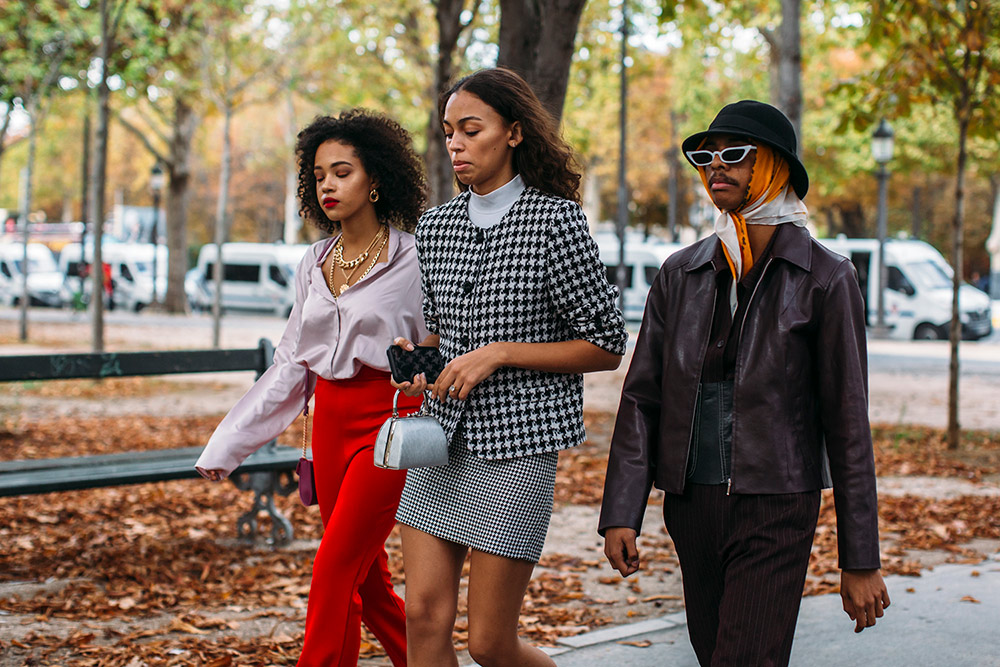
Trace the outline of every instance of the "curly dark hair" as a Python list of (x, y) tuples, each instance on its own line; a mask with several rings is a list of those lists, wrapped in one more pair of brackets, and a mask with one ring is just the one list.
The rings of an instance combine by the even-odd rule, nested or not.
[(426, 209), (427, 185), (423, 163), (413, 148), (411, 136), (400, 124), (383, 114), (365, 109), (358, 108), (345, 111), (338, 116), (323, 115), (317, 117), (297, 135), (296, 150), (298, 165), (298, 193), (300, 215), (320, 229), (332, 234), (339, 231), (340, 224), (328, 219), (319, 204), (313, 170), (316, 152), (320, 145), (329, 140), (334, 140), (353, 147), (365, 170), (378, 184), (379, 199), (374, 205), (378, 219), (404, 231), (413, 232), (420, 214)]
[[(519, 122), (523, 139), (514, 150), (513, 165), (515, 172), (521, 175), (526, 185), (580, 203), (579, 189), (581, 177), (572, 149), (562, 138), (555, 120), (522, 77), (510, 69), (500, 67), (480, 70), (464, 77), (453, 84), (439, 99), (439, 116), (443, 120), (446, 105), (451, 96), (463, 90), (475, 95), (492, 108), (508, 123)], [(464, 190), (469, 187), (459, 182), (459, 187)]]

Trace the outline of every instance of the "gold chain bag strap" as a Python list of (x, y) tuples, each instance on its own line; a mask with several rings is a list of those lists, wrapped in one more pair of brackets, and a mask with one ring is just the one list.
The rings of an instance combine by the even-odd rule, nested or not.
[(309, 421), (309, 408), (307, 396), (303, 411), (302, 449), (301, 456), (296, 468), (296, 473), (299, 479), (298, 486), (300, 500), (304, 506), (315, 505), (318, 501), (314, 473), (313, 461), (307, 457), (307, 436)]

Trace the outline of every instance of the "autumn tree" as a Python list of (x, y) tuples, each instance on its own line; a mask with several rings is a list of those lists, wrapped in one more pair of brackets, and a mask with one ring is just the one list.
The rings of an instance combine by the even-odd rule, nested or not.
[(28, 281), (27, 242), (28, 216), (32, 207), (36, 146), (60, 78), (72, 72), (74, 59), (82, 59), (88, 48), (84, 33), (78, 28), (82, 18), (75, 4), (58, 0), (40, 0), (26, 5), (19, 3), (7, 9), (0, 17), (0, 32), (3, 42), (0, 52), (0, 90), (4, 96), (5, 112), (0, 144), (7, 130), (12, 106), (17, 102), (29, 121), (28, 152), (25, 184), (20, 214), (24, 232), (24, 290), (20, 297), (21, 311), (19, 334), (22, 342), (28, 339)]
[[(229, 238), (228, 204), (232, 167), (232, 120), (237, 110), (251, 104), (261, 103), (273, 97), (278, 90), (274, 77), (280, 64), (280, 54), (266, 45), (268, 21), (271, 13), (264, 10), (251, 18), (247, 17), (248, 4), (241, 0), (226, 0), (206, 9), (205, 31), (207, 37), (202, 43), (202, 70), (205, 92), (223, 117), (222, 132), (222, 150), (215, 220), (215, 245), (220, 249)], [(223, 257), (220, 251), (216, 256), (213, 275), (214, 290), (212, 347), (216, 348), (220, 346), (223, 284)]]
[(906, 117), (919, 105), (928, 104), (947, 109), (951, 118), (957, 152), (954, 168), (954, 212), (951, 225), (952, 241), (953, 291), (950, 339), (948, 438), (950, 449), (958, 448), (960, 432), (958, 409), (959, 387), (959, 342), (961, 338), (959, 292), (962, 281), (969, 136), (995, 137), (1000, 130), (1000, 4), (984, 0), (968, 0), (944, 3), (933, 0), (877, 0), (872, 4), (871, 40), (889, 54), (883, 67), (869, 76), (858, 90), (865, 110), (857, 113), (856, 122), (873, 122), (879, 113)]
[(456, 54), (460, 40), (473, 24), (480, 7), (480, 0), (435, 0), (434, 5), (438, 31), (437, 53), (433, 69), (433, 76), (428, 95), (429, 116), (427, 126), (427, 145), (424, 159), (428, 170), (429, 202), (435, 206), (452, 198), (454, 191), (454, 175), (441, 134), (437, 100), (447, 89), (456, 72)]
[(558, 120), (562, 115), (577, 30), (586, 0), (500, 0), (500, 17), (498, 66), (509, 67), (522, 75), (551, 114)]
[(116, 116), (119, 123), (133, 133), (159, 162), (164, 165), (167, 176), (166, 198), (167, 244), (169, 253), (167, 289), (164, 306), (168, 312), (181, 313), (188, 309), (183, 281), (188, 267), (187, 248), (188, 211), (191, 189), (193, 140), (204, 110), (200, 70), (201, 44), (205, 36), (205, 16), (215, 5), (207, 0), (132, 0), (137, 3), (136, 20), (128, 25), (129, 31), (122, 35), (123, 47), (131, 50), (129, 86), (126, 92), (133, 103), (127, 113), (120, 109)]

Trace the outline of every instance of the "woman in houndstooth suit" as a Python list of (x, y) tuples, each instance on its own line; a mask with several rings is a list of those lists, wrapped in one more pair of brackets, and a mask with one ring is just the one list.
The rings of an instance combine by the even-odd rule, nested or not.
[[(400, 386), (412, 397), (429, 389), (428, 409), (442, 424), (450, 440), (450, 461), (446, 466), (410, 470), (396, 517), (401, 522), (406, 586), (408, 657), (410, 667), (458, 664), (451, 640), (463, 563), (471, 548), (468, 601), (470, 654), (480, 665), (554, 665), (543, 652), (522, 642), (517, 635), (519, 610), (534, 567), (541, 553), (551, 514), (558, 452), (583, 442), (582, 373), (617, 368), (626, 347), (624, 322), (578, 201), (579, 174), (574, 171), (571, 151), (558, 135), (556, 124), (526, 83), (515, 73), (500, 68), (480, 71), (459, 81), (442, 97), (439, 109), (447, 146), (462, 194), (422, 216), (416, 232), (426, 324), (431, 335), (420, 344), (438, 347), (448, 364), (433, 386), (421, 375)], [(408, 349), (412, 343), (400, 337), (396, 343)]]

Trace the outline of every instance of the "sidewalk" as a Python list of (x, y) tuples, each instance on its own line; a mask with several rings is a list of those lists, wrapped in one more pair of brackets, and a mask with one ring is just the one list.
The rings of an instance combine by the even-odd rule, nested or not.
[[(952, 667), (1000, 666), (1000, 646), (996, 640), (1000, 616), (1000, 553), (991, 558), (977, 565), (941, 565), (919, 577), (889, 576), (886, 580), (892, 604), (876, 626), (856, 635), (853, 631), (853, 624), (843, 611), (839, 594), (803, 598), (791, 659), (791, 665), (811, 667), (876, 663), (883, 667), (919, 667), (933, 665), (948, 665)], [(698, 667), (697, 661), (688, 639), (683, 612), (663, 617), (597, 631), (564, 639), (561, 647), (550, 651), (559, 667), (578, 667), (600, 665), (623, 667), (655, 666)]]

